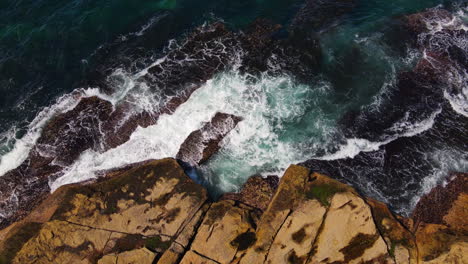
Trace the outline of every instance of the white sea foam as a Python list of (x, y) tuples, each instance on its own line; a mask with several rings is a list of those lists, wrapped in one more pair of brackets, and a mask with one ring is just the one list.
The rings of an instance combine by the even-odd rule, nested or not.
[(461, 153), (457, 151), (451, 150), (439, 150), (432, 153), (427, 153), (427, 157), (431, 160), (434, 167), (432, 173), (424, 178), (421, 183), (421, 188), (417, 195), (413, 196), (410, 203), (410, 209), (412, 210), (417, 204), (422, 196), (428, 193), (435, 187), (440, 184), (445, 185), (449, 179), (446, 177), (452, 172), (468, 172), (468, 161), (465, 153)]
[[(249, 82), (246, 77), (232, 72), (223, 74), (209, 81), (202, 87), (193, 93), (187, 102), (183, 104), (171, 115), (161, 115), (157, 124), (146, 128), (138, 128), (131, 136), (130, 140), (117, 148), (101, 153), (89, 150), (83, 153), (80, 157), (71, 167), (67, 169), (64, 175), (51, 184), (53, 190), (64, 184), (86, 180), (95, 177), (99, 171), (122, 166), (128, 164), (153, 158), (175, 157), (181, 144), (191, 132), (200, 128), (204, 122), (209, 122), (216, 112), (223, 112), (243, 117), (243, 121), (238, 126), (224, 141), (225, 149), (233, 156), (247, 162), (252, 167), (260, 167), (267, 164), (271, 165), (275, 168), (281, 168), (295, 162), (299, 162), (300, 152), (294, 148), (294, 143), (281, 141), (277, 132), (282, 129), (283, 123), (304, 115), (306, 100), (311, 98), (306, 94), (310, 89), (304, 86), (296, 86), (289, 77), (265, 77), (254, 83)], [(226, 185), (234, 180), (226, 180)]]
[(390, 136), (384, 140), (379, 142), (373, 142), (366, 139), (358, 138), (351, 138), (346, 140), (346, 143), (340, 146), (339, 150), (334, 153), (319, 158), (317, 159), (324, 160), (332, 160), (348, 158), (353, 158), (357, 155), (362, 152), (369, 152), (378, 150), (382, 146), (387, 144), (401, 137), (411, 137), (419, 134), (431, 128), (434, 124), (436, 117), (441, 113), (442, 109), (440, 108), (431, 114), (428, 118), (423, 120), (419, 122), (411, 123), (405, 118), (393, 125), (390, 131), (399, 132)]
[(41, 133), (43, 127), (50, 118), (58, 113), (64, 112), (75, 107), (81, 97), (77, 92), (73, 94), (68, 94), (59, 98), (56, 103), (49, 107), (44, 108), (29, 125), (27, 133), (21, 138), (16, 140), (13, 149), (1, 157), (0, 162), (0, 175), (3, 175), (7, 172), (19, 166), (27, 157), (31, 149), (35, 144)]
[(453, 110), (460, 114), (466, 116), (464, 117), (468, 117), (468, 87), (464, 87), (461, 93), (457, 94), (451, 94), (446, 91), (444, 92), (444, 96), (449, 102)]

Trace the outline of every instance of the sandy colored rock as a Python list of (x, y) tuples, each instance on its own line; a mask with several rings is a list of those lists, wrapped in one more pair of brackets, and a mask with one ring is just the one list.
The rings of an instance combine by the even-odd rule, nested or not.
[(218, 264), (218, 263), (214, 261), (200, 255), (192, 251), (188, 251), (190, 252), (187, 252), (181, 261), (180, 264)]
[(27, 242), (17, 254), (11, 263), (16, 263), (20, 264), (27, 263), (51, 263), (52, 260), (56, 263), (95, 263), (104, 250), (109, 240), (122, 235), (120, 234), (114, 234), (111, 232), (72, 224), (62, 221), (55, 220), (44, 224), (37, 236)]
[(449, 251), (442, 254), (436, 258), (431, 260), (426, 261), (422, 261), (422, 263), (433, 264), (443, 264), (454, 263), (452, 264), (464, 263), (462, 264), (468, 263), (468, 242), (457, 242), (459, 243), (452, 244), (450, 247)]
[[(416, 234), (416, 240), (419, 252), (420, 261), (423, 263), (468, 263), (468, 260), (466, 256), (468, 256), (468, 237), (457, 234), (448, 228), (447, 226), (434, 224), (427, 224), (423, 223), (418, 226)], [(453, 262), (443, 262), (444, 258), (446, 260), (453, 260)]]
[[(27, 222), (7, 232), (5, 242), (10, 241), (7, 245), (0, 245), (0, 260), (10, 261), (14, 258), (14, 263), (50, 263), (50, 259), (57, 259), (57, 263), (67, 263), (68, 259), (74, 263), (94, 263), (103, 255), (116, 254), (145, 246), (155, 251), (162, 252), (171, 246), (171, 241), (184, 231), (187, 225), (192, 230), (177, 239), (177, 245), (187, 245), (193, 234), (196, 223), (200, 222), (203, 213), (200, 209), (207, 199), (206, 191), (189, 178), (174, 159), (164, 159), (157, 161), (149, 161), (114, 173), (113, 178), (105, 178), (100, 182), (84, 186), (75, 185), (62, 187), (59, 191), (59, 205), (50, 220), (44, 224), (31, 222)], [(34, 216), (34, 211), (28, 219), (43, 220), (50, 218), (51, 212), (47, 211), (45, 215)], [(22, 228), (30, 232), (23, 234)], [(183, 247), (179, 252), (185, 252)]]
[(335, 262), (352, 263), (359, 263), (373, 260), (388, 255), (386, 244), (380, 235), (374, 223), (370, 208), (362, 199), (351, 193), (347, 192), (336, 193), (333, 198), (321, 231), (314, 245), (316, 251), (309, 263), (331, 263)]
[[(373, 199), (367, 198), (366, 201), (370, 206), (375, 223), (381, 235), (387, 244), (389, 255), (394, 257), (396, 263), (417, 263), (418, 255), (416, 244), (415, 245), (413, 234), (404, 226), (400, 222), (391, 212), (385, 204)], [(402, 219), (401, 220), (407, 221), (408, 219)]]
[(457, 200), (454, 201), (451, 208), (450, 208), (445, 216), (443, 216), (443, 222), (447, 224), (451, 228), (468, 236), (468, 193), (464, 193), (459, 195)]
[[(164, 264), (187, 263), (233, 263), (281, 263), (467, 263), (468, 238), (465, 233), (467, 195), (463, 192), (452, 193), (453, 203), (449, 206), (437, 204), (437, 215), (427, 218), (431, 208), (419, 207), (420, 217), (440, 221), (441, 225), (395, 216), (383, 203), (361, 196), (352, 188), (324, 175), (312, 172), (301, 166), (291, 165), (281, 179), (277, 190), (264, 212), (245, 203), (228, 199), (213, 203), (208, 200), (206, 191), (185, 175), (182, 169), (173, 158), (135, 164), (109, 172), (99, 182), (86, 185), (73, 185), (63, 187), (39, 207), (43, 212), (34, 211), (22, 221), (1, 232), (0, 253), (0, 263), (153, 263)], [(447, 192), (439, 188), (436, 193), (441, 194)], [(429, 202), (423, 202), (423, 206), (431, 206)]]
[(323, 220), (324, 215), (327, 209), (315, 200), (307, 200), (302, 204), (288, 217), (276, 236), (266, 259), (266, 263), (305, 263), (311, 250), (312, 246)]
[(253, 208), (240, 204), (236, 205), (234, 201), (223, 201), (213, 204), (208, 211), (202, 223), (192, 244), (191, 250), (220, 263), (230, 263), (235, 257), (238, 252), (242, 252), (255, 243), (255, 229), (251, 219), (253, 219), (252, 214), (255, 214)]
[(257, 227), (256, 238), (256, 243), (248, 249), (240, 261), (240, 263), (258, 263), (263, 262), (274, 239), (277, 232), (281, 227), (293, 208), (300, 202), (303, 196), (304, 188), (304, 183), (309, 174), (309, 170), (300, 166), (292, 165), (287, 170), (281, 179), (278, 189), (266, 211), (264, 213)]
[(210, 206), (209, 204), (205, 204), (193, 217), (184, 227), (181, 231), (177, 236), (175, 240), (167, 250), (166, 250), (158, 261), (158, 264), (174, 264), (179, 262), (193, 238), (196, 234), (198, 228), (203, 220), (203, 217), (208, 210)]
[(78, 224), (98, 228), (133, 234), (140, 234), (146, 236), (158, 235), (173, 236), (178, 232), (182, 224), (191, 219), (207, 199), (206, 191), (199, 185), (195, 184), (184, 172), (174, 159), (166, 159), (148, 163), (144, 165), (131, 169), (119, 176), (100, 183), (84, 187), (75, 188), (70, 191), (69, 198), (57, 211), (53, 218)]
[(152, 252), (145, 248), (122, 252), (117, 254), (107, 255), (101, 258), (96, 264), (151, 264), (156, 256), (156, 254)]

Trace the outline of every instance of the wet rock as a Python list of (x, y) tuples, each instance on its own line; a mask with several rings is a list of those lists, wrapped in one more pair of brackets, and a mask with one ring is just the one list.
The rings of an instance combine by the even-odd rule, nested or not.
[(133, 113), (130, 105), (125, 103), (118, 105), (114, 108), (110, 102), (97, 97), (83, 97), (75, 108), (54, 117), (45, 125), (41, 136), (25, 161), (18, 167), (2, 176), (3, 182), (0, 186), (0, 211), (2, 215), (0, 219), (0, 228), (23, 217), (33, 208), (41, 202), (44, 197), (50, 192), (49, 181), (56, 179), (65, 167), (73, 163), (85, 150), (104, 151), (118, 146), (126, 142), (137, 127), (147, 127), (156, 123), (160, 114), (172, 114), (178, 106), (185, 102), (196, 89), (195, 87), (183, 92), (174, 97), (160, 109), (160, 113), (145, 112)]
[(402, 17), (403, 26), (412, 32), (411, 41), (413, 48), (417, 48), (424, 54), (414, 68), (410, 71), (399, 73), (395, 85), (388, 90), (378, 106), (372, 105), (353, 113), (347, 113), (341, 121), (345, 128), (347, 137), (356, 137), (368, 139), (372, 141), (382, 141), (391, 134), (392, 126), (405, 122), (414, 124), (428, 118), (435, 109), (439, 108), (444, 100), (444, 91), (453, 94), (461, 93), (461, 88), (456, 76), (463, 76), (466, 68), (466, 58), (464, 54), (467, 52), (464, 43), (468, 37), (468, 32), (455, 23), (453, 16), (447, 11), (439, 8), (435, 8), (422, 12)]
[(256, 75), (266, 71), (272, 74), (276, 74), (280, 75), (286, 73), (297, 77), (301, 81), (307, 81), (314, 76), (320, 66), (322, 57), (321, 50), (318, 38), (313, 35), (301, 34), (297, 32), (293, 34), (289, 33), (281, 26), (264, 19), (257, 19), (249, 26), (244, 34), (240, 36), (241, 44), (242, 48), (245, 53), (242, 57), (242, 61), (240, 70), (245, 73)]
[[(316, 51), (309, 54), (303, 50), (292, 48), (283, 49), (283, 44), (272, 36), (280, 27), (260, 20), (252, 25), (246, 33), (235, 33), (228, 30), (225, 25), (219, 22), (197, 28), (179, 45), (172, 43), (160, 61), (150, 67), (136, 82), (135, 90), (138, 90), (143, 83), (159, 96), (170, 99), (158, 106), (154, 106), (155, 111), (137, 110), (128, 100), (114, 105), (107, 101), (95, 96), (81, 99), (75, 108), (54, 117), (46, 124), (36, 146), (32, 149), (27, 159), (22, 165), (3, 176), (4, 183), (0, 185), (0, 227), (21, 218), (44, 198), (49, 190), (48, 183), (59, 177), (64, 167), (69, 166), (86, 150), (92, 150), (100, 152), (119, 146), (128, 140), (137, 127), (146, 127), (155, 124), (161, 114), (172, 114), (180, 105), (188, 100), (191, 94), (216, 73), (221, 71), (241, 59), (246, 71), (253, 72), (264, 71), (269, 58), (274, 54), (293, 72), (302, 72), (293, 68), (298, 67), (304, 70), (309, 66), (301, 65), (303, 58), (310, 58), (315, 61)], [(109, 80), (102, 79), (105, 74), (111, 79), (116, 77), (97, 68), (97, 75), (93, 83), (105, 90), (110, 87)], [(207, 146), (200, 159), (194, 162), (203, 162), (218, 149), (217, 135)], [(118, 42), (115, 47), (104, 47), (98, 53), (106, 54), (106, 49), (120, 48)], [(81, 97), (81, 93), (75, 92), (76, 97)], [(237, 118), (233, 118), (234, 123), (238, 122)]]
[(276, 33), (282, 28), (281, 25), (276, 24), (264, 19), (257, 19), (247, 28), (244, 35), (241, 35), (241, 44), (246, 53), (243, 57), (241, 69), (242, 71), (256, 74), (268, 70), (268, 61), (272, 54), (272, 47), (276, 44), (272, 37)]
[(169, 51), (161, 63), (153, 66), (148, 69), (148, 74), (141, 79), (150, 84), (152, 88), (161, 91), (165, 95), (174, 95), (174, 92), (181, 91), (192, 85), (199, 86), (204, 82), (213, 76), (213, 74), (222, 71), (233, 59), (239, 46), (238, 40), (234, 33), (228, 30), (224, 24), (220, 23), (215, 23), (204, 26), (198, 28), (186, 38), (186, 40), (176, 49)]
[[(458, 79), (454, 76), (463, 76), (465, 69), (463, 61), (465, 52), (463, 43), (468, 36), (464, 30), (458, 29), (457, 23), (449, 13), (441, 9), (432, 9), (425, 12), (404, 17), (406, 27), (411, 29), (414, 46), (425, 53), (412, 70), (399, 73), (395, 86), (385, 91), (380, 102), (345, 114), (340, 122), (346, 138), (343, 143), (351, 143), (349, 139), (359, 139), (364, 146), (374, 146), (375, 150), (360, 153), (352, 159), (348, 158), (332, 161), (308, 161), (303, 164), (311, 168), (344, 180), (352, 184), (366, 195), (379, 199), (387, 199), (387, 203), (400, 213), (404, 213), (397, 208), (410, 208), (410, 199), (415, 195), (420, 195), (421, 189), (419, 182), (433, 174), (434, 162), (432, 156), (437, 160), (446, 158), (444, 151), (463, 154), (467, 146), (466, 125), (467, 120), (465, 116), (456, 112), (448, 102), (446, 94), (454, 97), (462, 96), (462, 78)], [(406, 190), (406, 199), (397, 194), (402, 187)], [(439, 28), (440, 23), (444, 25)]]
[(144, 111), (137, 113), (132, 113), (132, 106), (124, 102), (124, 103), (117, 105), (106, 121), (101, 124), (102, 134), (101, 140), (104, 150), (114, 148), (124, 143), (130, 139), (131, 134), (135, 131), (137, 127), (141, 127), (145, 128), (156, 123), (159, 116), (158, 114), (152, 112)]
[(436, 8), (434, 9), (429, 9), (426, 11), (409, 15), (403, 18), (405, 23), (405, 26), (413, 32), (415, 38), (420, 34), (428, 31), (427, 25), (432, 23), (436, 23), (439, 21), (449, 21), (453, 18), (449, 11), (442, 9)]
[(468, 174), (464, 173), (460, 173), (449, 177), (447, 185), (439, 185), (434, 188), (427, 194), (421, 197), (412, 214), (412, 216), (416, 226), (421, 222), (444, 225), (463, 232), (468, 235), (468, 219), (462, 217), (466, 214), (466, 208), (464, 209), (468, 201)]
[(268, 205), (278, 186), (279, 178), (276, 176), (269, 176), (266, 178), (264, 178), (260, 175), (255, 175), (250, 177), (238, 193), (227, 193), (222, 196), (219, 200), (232, 200), (239, 201), (243, 203), (259, 209), (265, 211)]
[(50, 179), (57, 177), (64, 167), (73, 163), (83, 151), (90, 149), (101, 151), (105, 149), (102, 139), (103, 135), (102, 127), (109, 120), (113, 108), (110, 102), (94, 96), (82, 98), (74, 108), (64, 113), (59, 114), (46, 123), (36, 144), (31, 150), (27, 159), (17, 168), (1, 176), (4, 181), (0, 186), (1, 193), (0, 198), (0, 208), (3, 215), (0, 225), (4, 227), (10, 222), (22, 217), (42, 200), (50, 190), (48, 184)]
[[(468, 128), (468, 118), (453, 111), (450, 105), (444, 104), (439, 114), (436, 115), (430, 129), (410, 137), (401, 137), (381, 146), (374, 151), (362, 152), (351, 158), (344, 158), (333, 160), (309, 160), (301, 164), (313, 170), (330, 176), (352, 185), (365, 195), (377, 199), (384, 200), (395, 212), (408, 216), (413, 197), (420, 195), (422, 190), (421, 183), (428, 177), (439, 177), (433, 173), (434, 159), (445, 163), (446, 154), (442, 151), (449, 147), (453, 148), (454, 153), (462, 153), (468, 146), (468, 136), (465, 132)], [(406, 193), (401, 193), (402, 188)]]
[(427, 69), (421, 62), (418, 69), (408, 72), (403, 72), (398, 75), (397, 81), (395, 87), (390, 91), (385, 99), (376, 107), (371, 105), (356, 113), (352, 113), (347, 115), (340, 121), (344, 128), (347, 138), (354, 137), (367, 139), (374, 142), (383, 141), (402, 132), (405, 127), (397, 128), (393, 128), (396, 124), (405, 122), (412, 123), (420, 122), (430, 117), (431, 114), (441, 106), (440, 102), (443, 95), (442, 83), (438, 81), (437, 75), (430, 75), (430, 73), (434, 73), (434, 69)]
[(50, 120), (43, 129), (40, 137), (37, 142), (37, 151), (46, 157), (50, 156), (54, 157), (54, 162), (61, 165), (70, 165), (85, 149), (94, 149), (98, 150), (101, 148), (100, 143), (101, 133), (99, 124), (108, 119), (112, 110), (112, 104), (95, 96), (91, 97), (82, 98), (76, 107), (69, 111), (58, 115)]
[(186, 163), (192, 166), (199, 165), (205, 162), (221, 148), (220, 143), (222, 140), (242, 119), (234, 115), (222, 113), (216, 113), (210, 122), (205, 124), (202, 128), (191, 133), (182, 144), (176, 157)]

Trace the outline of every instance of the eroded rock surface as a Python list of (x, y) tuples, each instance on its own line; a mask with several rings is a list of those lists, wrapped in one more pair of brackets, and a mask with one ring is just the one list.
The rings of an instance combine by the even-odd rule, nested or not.
[[(28, 217), (0, 232), (0, 263), (7, 263), (170, 263), (467, 263), (468, 242), (463, 223), (467, 217), (465, 191), (460, 191), (449, 210), (444, 214), (442, 223), (425, 223), (420, 215), (417, 221), (396, 216), (382, 203), (362, 196), (349, 186), (300, 166), (292, 165), (281, 178), (279, 185), (267, 207), (262, 211), (248, 203), (226, 199), (216, 202), (210, 202), (204, 189), (187, 177), (178, 163), (173, 158), (156, 161), (148, 161), (111, 172), (97, 183), (65, 186), (52, 195)], [(423, 200), (420, 207), (433, 205)], [(262, 181), (255, 176), (251, 182)], [(435, 193), (442, 195), (441, 186)]]

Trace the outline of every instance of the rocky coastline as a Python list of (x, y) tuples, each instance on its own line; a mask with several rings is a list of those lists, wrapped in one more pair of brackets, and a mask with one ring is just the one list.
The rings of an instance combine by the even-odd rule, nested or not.
[[(291, 165), (278, 182), (271, 178), (252, 177), (238, 194), (227, 194), (218, 201), (212, 201), (203, 187), (190, 179), (176, 159), (167, 158), (160, 160), (151, 160), (111, 172), (96, 182), (63, 186), (49, 196), (25, 218), (0, 231), (0, 263), (252, 263), (466, 263), (468, 255), (468, 227), (466, 174), (458, 174), (445, 186), (438, 187), (421, 199), (411, 218), (405, 218), (393, 214), (383, 203), (363, 196), (347, 185), (301, 166)], [(440, 201), (449, 194), (446, 204)]]
[[(259, 18), (243, 32), (234, 32), (221, 22), (203, 25), (190, 33), (182, 44), (165, 54), (167, 60), (149, 67), (141, 78), (151, 87), (159, 87), (163, 97), (172, 98), (158, 108), (158, 112), (142, 111), (134, 113), (128, 102), (116, 105), (98, 96), (85, 97), (77, 91), (72, 94), (79, 99), (74, 107), (51, 118), (42, 129), (41, 135), (21, 165), (1, 176), (0, 193), (0, 264), (13, 263), (168, 264), (175, 263), (240, 264), (263, 263), (468, 263), (468, 173), (451, 172), (444, 184), (439, 184), (421, 198), (410, 216), (397, 215), (387, 204), (369, 197), (366, 188), (371, 180), (382, 181), (383, 196), (402, 186), (411, 191), (411, 181), (421, 182), (431, 168), (425, 151), (446, 144), (467, 147), (468, 117), (458, 114), (443, 97), (449, 76), (467, 69), (466, 54), (452, 43), (440, 50), (437, 34), (443, 34), (453, 39), (467, 35), (466, 30), (447, 28), (426, 39), (427, 21), (433, 19), (453, 20), (452, 15), (441, 8), (403, 17), (399, 21), (399, 35), (424, 54), (414, 68), (397, 74), (394, 94), (390, 94), (379, 112), (363, 108), (344, 115), (339, 124), (347, 137), (383, 143), (374, 151), (361, 151), (352, 158), (330, 160), (313, 158), (290, 166), (281, 177), (252, 175), (238, 192), (225, 193), (218, 199), (213, 199), (203, 185), (188, 172), (206, 162), (222, 148), (223, 139), (243, 121), (243, 117), (217, 111), (210, 120), (188, 135), (173, 158), (144, 161), (100, 172), (99, 177), (85, 182), (62, 186), (51, 194), (50, 182), (56, 179), (86, 151), (104, 152), (124, 144), (137, 129), (155, 125), (161, 115), (170, 115), (210, 78), (236, 63), (241, 64), (239, 71), (252, 76), (268, 70), (268, 58), (272, 57), (281, 62), (281, 71), (292, 74), (300, 81), (307, 81), (322, 61), (317, 33), (331, 27), (337, 17), (345, 16), (355, 5), (354, 1), (337, 0), (322, 6), (321, 1), (306, 1), (294, 19), (286, 37), (279, 35), (287, 29)], [(433, 124), (429, 129), (411, 136), (401, 136), (402, 127), (394, 127), (396, 121), (405, 120), (413, 125), (431, 117)], [(85, 82), (100, 84), (101, 90), (110, 94), (112, 89), (102, 78), (103, 74), (96, 74), (96, 79)], [(412, 176), (409, 167), (415, 167), (419, 174)], [(313, 32), (305, 31), (307, 27), (315, 28)], [(400, 202), (398, 196), (392, 203)], [(187, 64), (179, 63), (186, 58)]]

